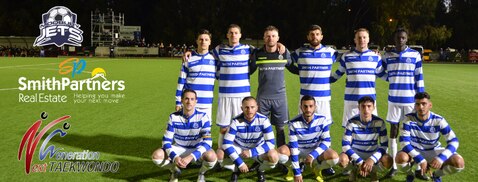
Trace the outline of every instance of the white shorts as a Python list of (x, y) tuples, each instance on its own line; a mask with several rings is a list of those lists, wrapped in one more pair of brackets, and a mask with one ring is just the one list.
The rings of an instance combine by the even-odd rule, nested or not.
[(388, 102), (388, 111), (386, 119), (387, 121), (388, 122), (392, 124), (397, 124), (405, 118), (405, 115), (414, 111), (414, 104), (408, 105), (401, 105)]
[[(425, 159), (429, 164), (431, 161), (445, 150), (445, 148), (441, 147), (439, 148), (437, 148), (433, 150), (421, 151), (423, 150), (417, 150)], [(454, 152), (456, 153), (453, 153), (453, 155), (458, 153)], [(445, 162), (444, 160), (443, 162)]]
[(233, 118), (234, 117), (242, 113), (241, 107), (242, 103), (242, 97), (219, 97), (218, 101), (218, 105), (216, 121), (216, 125), (220, 126), (221, 128), (228, 127), (230, 124)]
[[(352, 101), (344, 101), (344, 107), (343, 118), (342, 127), (345, 128), (349, 119), (350, 119), (356, 115), (359, 114), (358, 102)], [(377, 108), (378, 108), (376, 101), (375, 104), (375, 108), (373, 112), (374, 115), (378, 116), (377, 112)]]
[[(316, 100), (316, 108), (315, 113), (326, 117), (326, 119), (328, 119), (332, 120), (331, 114), (330, 101), (320, 101), (315, 98)], [(302, 99), (303, 95), (301, 95), (299, 99), (299, 114), (302, 114), (301, 105), (300, 100)]]
[[(224, 154), (225, 156), (223, 161), (224, 165), (229, 165), (234, 164), (234, 163), (230, 157), (226, 154)], [(240, 146), (234, 143), (233, 145), (232, 145), (234, 149), (237, 153), (237, 155), (240, 155), (244, 149)], [(259, 160), (259, 157), (263, 157), (262, 156), (267, 154), (268, 153), (263, 153), (265, 154), (262, 154), (256, 157), (252, 158), (255, 161), (261, 162), (261, 160)], [(242, 158), (243, 161), (246, 159)]]
[[(198, 148), (186, 148), (173, 144), (172, 146), (171, 144), (172, 152), (173, 150), (176, 154), (177, 155), (181, 157), (181, 158), (189, 156), (192, 152), (193, 152)], [(195, 161), (197, 162), (202, 161), (202, 155), (200, 158)]]
[(205, 112), (210, 119), (211, 124), (212, 122), (212, 108), (208, 108), (202, 107), (204, 108), (196, 107), (196, 109), (202, 112)]

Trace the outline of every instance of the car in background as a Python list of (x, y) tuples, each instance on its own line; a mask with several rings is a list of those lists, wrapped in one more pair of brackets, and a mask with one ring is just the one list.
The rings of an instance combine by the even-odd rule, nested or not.
[(372, 44), (368, 46), (369, 49), (375, 51), (376, 52), (380, 51), (380, 47), (381, 46)]
[(430, 49), (424, 49), (423, 54), (423, 56), (422, 57), (424, 62), (430, 62), (433, 60), (430, 58), (434, 56), (431, 55), (433, 51)]
[(424, 47), (420, 45), (409, 45), (410, 48), (415, 50), (419, 52), (422, 58), (423, 61), (424, 55)]
[(395, 45), (385, 45), (387, 46), (383, 47), (383, 51), (386, 52), (391, 52), (393, 49), (394, 51)]

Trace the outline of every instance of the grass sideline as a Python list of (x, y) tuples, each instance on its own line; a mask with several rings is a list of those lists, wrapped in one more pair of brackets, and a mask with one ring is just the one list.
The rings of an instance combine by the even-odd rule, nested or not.
[[(168, 117), (174, 108), (174, 97), (180, 65), (179, 59), (161, 58), (152, 59), (130, 58), (84, 58), (87, 62), (85, 72), (75, 76), (75, 79), (85, 79), (91, 76), (86, 72), (98, 67), (105, 68), (108, 80), (124, 80), (126, 85), (125, 98), (118, 104), (75, 104), (70, 101), (66, 103), (19, 103), (18, 77), (24, 76), (33, 79), (67, 76), (58, 74), (58, 64), (67, 58), (0, 58), (0, 93), (2, 113), (2, 126), (4, 130), (0, 135), (3, 141), (0, 170), (4, 181), (58, 181), (66, 179), (70, 181), (168, 181), (169, 173), (156, 167), (150, 160), (151, 152), (160, 146)], [(478, 65), (464, 64), (424, 64), (425, 90), (431, 94), (434, 108), (431, 110), (445, 117), (459, 138), (460, 144), (458, 151), (465, 159), (466, 167), (462, 173), (444, 177), (443, 181), (474, 181), (474, 175), (477, 171), (475, 155), (478, 151), (478, 147), (474, 143), (474, 132), (478, 131), (478, 126), (471, 122), (478, 117), (478, 81)], [(49, 143), (68, 151), (97, 151), (101, 153), (100, 160), (111, 161), (119, 161), (121, 165), (118, 173), (65, 173), (53, 172), (25, 174), (25, 158), (17, 160), (18, 147), (24, 133), (40, 116), (44, 110), (50, 115), (41, 128), (54, 119), (66, 115), (71, 115), (69, 122), (72, 126), (64, 137), (55, 136)], [(332, 85), (332, 116), (335, 121), (331, 130), (333, 149), (340, 153), (343, 130), (340, 126), (342, 114), (345, 77)], [(289, 112), (291, 118), (297, 114), (299, 91), (299, 80), (297, 76), (287, 73), (286, 77)], [(381, 80), (377, 80), (377, 99), (379, 116), (386, 117), (388, 84)], [(231, 171), (210, 171), (206, 177), (208, 181), (228, 181)], [(197, 169), (184, 170), (179, 181), (195, 181), (197, 177)], [(283, 179), (278, 170), (273, 170), (265, 176), (270, 181), (279, 181)], [(34, 153), (33, 164), (45, 163), (52, 160), (48, 158), (44, 161), (38, 161), (39, 150), (42, 140)], [(251, 76), (252, 96), (256, 96), (257, 82), (257, 73)], [(255, 181), (255, 173), (240, 175), (241, 181)], [(71, 100), (74, 91), (43, 91), (47, 93), (68, 95)], [(346, 181), (346, 177), (336, 175), (325, 179), (329, 181)], [(404, 181), (406, 176), (402, 174), (382, 181)], [(216, 149), (217, 127), (213, 127), (214, 148)], [(314, 181), (310, 172), (305, 175), (306, 181)], [(26, 94), (31, 94), (39, 91), (22, 91)], [(336, 172), (340, 173), (342, 169), (335, 167)], [(215, 118), (215, 109), (213, 110), (213, 118)], [(88, 93), (88, 91), (82, 91), (78, 93)], [(93, 93), (109, 93), (103, 91)], [(442, 138), (442, 144), (447, 144)], [(361, 179), (362, 182), (370, 179)]]

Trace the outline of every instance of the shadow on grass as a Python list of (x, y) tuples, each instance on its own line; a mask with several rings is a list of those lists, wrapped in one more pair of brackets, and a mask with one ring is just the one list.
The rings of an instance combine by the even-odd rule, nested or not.
[[(119, 171), (115, 173), (106, 173), (102, 174), (103, 177), (116, 180), (137, 181), (148, 180), (169, 181), (169, 171), (166, 169), (161, 169), (152, 163), (150, 159), (151, 153), (160, 146), (162, 140), (143, 137), (126, 137), (106, 135), (103, 134), (90, 136), (74, 134), (69, 134), (65, 137), (56, 137), (52, 138), (51, 142), (63, 145), (75, 147), (91, 151), (97, 151), (101, 153), (119, 155), (112, 157), (110, 156), (106, 159), (102, 158), (99, 160), (118, 161), (120, 165)], [(206, 181), (229, 181), (232, 171), (221, 169), (214, 169), (206, 173)], [(196, 181), (198, 174), (198, 168), (188, 167), (188, 169), (183, 169), (179, 178), (181, 182), (186, 181)], [(280, 169), (276, 168), (265, 172), (267, 181), (285, 181)], [(336, 175), (325, 177), (325, 181), (348, 181), (348, 177), (341, 175), (342, 169), (335, 167)], [(245, 173), (240, 175), (239, 181), (257, 181), (256, 172)], [(306, 170), (304, 174), (304, 181), (315, 181), (315, 176), (310, 170)], [(381, 181), (391, 181), (393, 182), (401, 180), (390, 179), (381, 179)], [(360, 178), (359, 181), (369, 181), (371, 178)]]
[(149, 160), (153, 151), (161, 146), (161, 140), (157, 139), (142, 137), (124, 137), (107, 135), (101, 134), (97, 135), (89, 136), (68, 133), (65, 137), (53, 137), (51, 142), (58, 143), (64, 145), (80, 148), (91, 151), (97, 151), (103, 153), (143, 158)]

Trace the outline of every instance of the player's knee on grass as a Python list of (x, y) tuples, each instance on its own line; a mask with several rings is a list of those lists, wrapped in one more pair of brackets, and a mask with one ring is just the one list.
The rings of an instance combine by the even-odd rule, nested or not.
[(406, 153), (402, 151), (398, 152), (400, 153), (397, 153), (395, 160), (397, 164), (402, 164), (410, 162), (410, 156)]
[(167, 158), (167, 157), (163, 149), (162, 148), (158, 148), (160, 149), (155, 150), (152, 155), (152, 159), (154, 160), (158, 160), (162, 159), (160, 160)]
[(266, 160), (272, 163), (277, 163), (279, 159), (278, 154), (278, 152), (274, 149), (272, 149), (268, 151), (266, 156)]
[(337, 153), (338, 152), (336, 152), (330, 148), (328, 149), (320, 156), (319, 155), (319, 160), (324, 161), (322, 160), (338, 159), (339, 157)]
[(350, 160), (348, 156), (346, 155), (348, 154), (342, 153), (341, 153), (339, 157), (339, 163), (340, 167), (345, 168), (347, 167), (350, 162)]
[(164, 167), (170, 164), (170, 160), (167, 158), (166, 154), (163, 149), (160, 148), (153, 152), (152, 156), (152, 160), (154, 164), (160, 167)]
[(205, 152), (202, 157), (204, 161), (208, 162), (212, 162), (217, 160), (217, 156), (215, 152), (213, 150), (209, 150)]
[(290, 150), (288, 146), (287, 145), (283, 145), (281, 146), (277, 149), (279, 154), (284, 154), (282, 155), (290, 156)]
[(391, 156), (387, 154), (385, 154), (385, 156), (384, 154), (380, 160), (380, 162), (384, 168), (385, 167), (386, 169), (390, 169), (393, 164), (393, 160)]
[(457, 154), (455, 154), (453, 155), (444, 163), (450, 165), (456, 168), (463, 168), (465, 167), (465, 163), (463, 158), (459, 155)]

